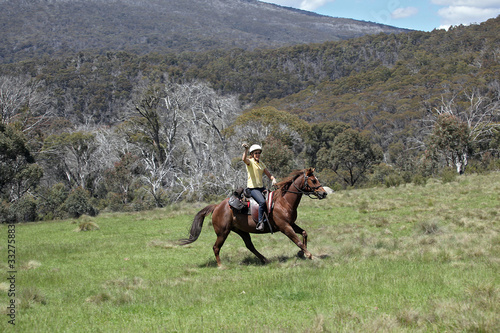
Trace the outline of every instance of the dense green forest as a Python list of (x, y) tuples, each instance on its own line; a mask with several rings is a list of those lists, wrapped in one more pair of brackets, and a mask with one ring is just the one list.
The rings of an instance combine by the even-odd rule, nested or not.
[(247, 51), (238, 49), (168, 54), (151, 53), (141, 56), (124, 52), (99, 52), (85, 51), (53, 57), (46, 56), (0, 66), (0, 129), (1, 165), (0, 188), (2, 221), (25, 221), (96, 213), (100, 210), (146, 209), (180, 200), (208, 200), (228, 193), (244, 183), (244, 172), (240, 161), (242, 141), (264, 144), (264, 158), (278, 176), (283, 177), (292, 169), (312, 166), (317, 168), (324, 183), (335, 188), (382, 185), (395, 186), (411, 181), (425, 184), (426, 177), (499, 169), (500, 137), (500, 66), (499, 61), (500, 17), (478, 25), (454, 27), (448, 31), (417, 32), (371, 35), (345, 41), (301, 45), (270, 50)]

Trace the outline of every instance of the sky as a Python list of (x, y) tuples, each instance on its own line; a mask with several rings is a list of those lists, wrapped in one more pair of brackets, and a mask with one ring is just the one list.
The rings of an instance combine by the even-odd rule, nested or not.
[(477, 24), (500, 15), (500, 0), (261, 0), (261, 1), (304, 10), (333, 17), (347, 18), (378, 23), (403, 28), (425, 31), (431, 31), (435, 29), (447, 29), (451, 26)]

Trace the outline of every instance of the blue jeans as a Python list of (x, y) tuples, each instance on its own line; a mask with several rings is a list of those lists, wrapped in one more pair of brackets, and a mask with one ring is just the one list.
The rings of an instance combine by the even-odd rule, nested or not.
[(258, 217), (259, 222), (263, 222), (264, 214), (266, 210), (266, 201), (264, 196), (262, 192), (266, 189), (264, 188), (251, 188), (250, 191), (251, 196), (255, 199), (258, 204), (259, 204)]

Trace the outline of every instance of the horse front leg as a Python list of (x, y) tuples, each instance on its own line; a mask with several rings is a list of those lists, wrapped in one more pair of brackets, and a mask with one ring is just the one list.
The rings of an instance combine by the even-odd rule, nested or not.
[[(307, 240), (307, 233), (299, 227), (297, 227), (298, 229), (292, 227), (292, 226), (288, 225), (282, 232), (303, 251), (301, 251), (307, 258), (312, 259), (314, 259), (313, 258), (312, 254), (308, 251), (306, 246)], [(296, 233), (298, 232), (294, 230), (298, 230), (300, 229), (301, 230), (300, 234), (301, 233), (303, 237), (304, 241), (302, 243)]]
[(307, 236), (308, 238), (307, 232), (298, 226), (299, 225), (293, 224), (292, 227), (295, 233), (297, 234), (301, 234), (303, 238), (303, 242), (305, 247), (307, 247)]
[[(301, 234), (302, 236), (304, 247), (307, 248), (307, 236), (308, 238), (307, 232), (294, 223), (292, 226), (292, 227), (295, 233), (297, 234)], [(300, 251), (299, 251), (297, 255), (300, 257), (303, 257), (304, 255), (304, 251), (302, 250)]]

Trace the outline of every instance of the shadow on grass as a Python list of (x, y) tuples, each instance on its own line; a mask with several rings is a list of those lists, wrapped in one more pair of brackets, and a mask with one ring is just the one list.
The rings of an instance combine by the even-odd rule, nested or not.
[(217, 268), (218, 266), (216, 260), (213, 259), (208, 261), (204, 264), (201, 264), (197, 267), (200, 268)]
[[(294, 256), (279, 256), (276, 258), (280, 263), (284, 263), (291, 260), (300, 259), (305, 260), (303, 261), (309, 260), (309, 259), (305, 257), (303, 253), (300, 251)], [(330, 255), (326, 254), (321, 254), (323, 255), (313, 255), (313, 260), (320, 259), (326, 259), (330, 258)]]
[(263, 266), (267, 264), (262, 262), (256, 257), (254, 256), (247, 256), (247, 257), (243, 259), (243, 261), (239, 264), (243, 265), (250, 266)]
[[(261, 262), (258, 258), (250, 256), (246, 256), (239, 264), (241, 265), (250, 266), (263, 266), (266, 264)], [(203, 264), (201, 264), (197, 267), (202, 268), (217, 268), (218, 266), (216, 260), (212, 259)], [(224, 267), (224, 264), (230, 264), (233, 262), (226, 259), (225, 262), (223, 259), (222, 263)]]
[[(285, 263), (297, 259), (301, 259), (305, 261), (308, 260), (300, 251), (294, 256), (286, 256), (284, 255), (270, 258), (267, 263), (262, 263), (257, 257), (250, 255), (245, 257), (239, 264), (245, 266), (264, 266), (270, 264), (274, 262)], [(218, 267), (217, 263), (215, 259), (211, 259), (205, 263), (198, 266), (198, 268), (216, 268)], [(326, 259), (330, 258), (330, 255), (325, 254), (313, 257), (316, 259)], [(226, 261), (226, 265), (232, 263), (232, 261)], [(224, 260), (223, 263), (224, 266)]]

